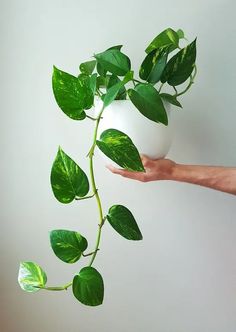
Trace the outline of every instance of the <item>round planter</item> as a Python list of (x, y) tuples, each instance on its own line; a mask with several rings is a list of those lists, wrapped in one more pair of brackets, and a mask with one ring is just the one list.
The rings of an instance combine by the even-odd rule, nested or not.
[[(104, 109), (98, 130), (98, 138), (103, 131), (110, 128), (120, 130), (129, 136), (140, 153), (145, 155), (152, 159), (157, 159), (164, 158), (167, 154), (170, 148), (173, 138), (173, 125), (171, 119), (171, 111), (170, 104), (165, 102), (164, 104), (167, 112), (169, 125), (167, 126), (160, 123), (153, 122), (142, 115), (130, 100), (114, 100), (108, 107)], [(97, 116), (102, 107), (102, 101), (98, 99), (95, 103), (95, 116)], [(106, 160), (108, 160), (105, 155), (104, 156)], [(112, 163), (110, 160), (109, 158), (109, 162)]]

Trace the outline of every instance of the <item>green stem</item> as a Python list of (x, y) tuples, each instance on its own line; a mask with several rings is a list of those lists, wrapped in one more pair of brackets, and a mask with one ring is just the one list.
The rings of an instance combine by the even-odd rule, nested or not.
[(53, 287), (38, 287), (45, 290), (54, 291), (59, 291), (66, 290), (71, 286), (73, 282), (72, 281), (67, 284), (63, 286)]
[(102, 113), (103, 113), (104, 109), (104, 104), (103, 106), (97, 118), (97, 119), (94, 132), (94, 136), (92, 146), (90, 150), (88, 155), (90, 160), (90, 175), (92, 187), (94, 194), (96, 198), (99, 214), (99, 219), (100, 219), (96, 242), (95, 246), (90, 262), (88, 266), (92, 266), (93, 263), (98, 251), (101, 237), (101, 231), (104, 221), (100, 197), (97, 190), (96, 185), (94, 173), (93, 160), (94, 152), (96, 145), (96, 143), (98, 128)]
[(88, 196), (82, 197), (75, 197), (75, 200), (82, 200), (91, 198), (95, 196), (95, 193), (93, 193), (93, 194)]

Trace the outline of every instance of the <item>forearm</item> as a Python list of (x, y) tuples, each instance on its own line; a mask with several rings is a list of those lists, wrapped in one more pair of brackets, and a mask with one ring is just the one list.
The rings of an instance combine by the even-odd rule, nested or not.
[(209, 166), (187, 165), (176, 164), (170, 176), (170, 180), (172, 180), (189, 183), (195, 184), (206, 187), (236, 195), (236, 168), (228, 167)]

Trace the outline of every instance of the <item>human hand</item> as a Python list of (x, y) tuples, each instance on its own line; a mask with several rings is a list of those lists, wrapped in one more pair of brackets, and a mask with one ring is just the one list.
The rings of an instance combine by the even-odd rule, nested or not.
[(144, 155), (141, 155), (141, 159), (144, 167), (145, 168), (145, 172), (135, 172), (117, 168), (111, 165), (106, 166), (112, 173), (121, 175), (121, 176), (132, 179), (137, 180), (142, 182), (146, 182), (158, 180), (166, 180), (171, 179), (171, 176), (176, 165), (176, 163), (168, 159), (161, 159), (153, 160)]

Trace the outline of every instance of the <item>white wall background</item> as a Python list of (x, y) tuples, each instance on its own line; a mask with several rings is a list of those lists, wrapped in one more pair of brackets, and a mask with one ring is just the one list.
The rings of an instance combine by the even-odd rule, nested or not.
[(104, 304), (95, 308), (81, 306), (68, 292), (27, 294), (20, 289), (17, 283), (18, 266), (21, 260), (32, 260), (38, 262), (47, 272), (50, 285), (63, 284), (71, 280), (71, 275), (80, 269), (80, 264), (68, 266), (57, 259), (49, 248), (48, 231), (57, 228), (76, 229), (87, 236), (92, 247), (97, 229), (97, 214), (95, 201), (86, 201), (65, 206), (58, 203), (52, 195), (49, 180), (50, 169), (59, 144), (70, 155), (88, 172), (88, 168), (85, 156), (90, 145), (93, 123), (72, 121), (59, 110), (54, 100), (51, 87), (52, 64), (77, 75), (79, 63), (88, 59), (90, 55), (115, 44), (124, 44), (124, 50), (133, 61), (133, 68), (137, 69), (144, 56), (144, 48), (155, 35), (166, 27), (181, 28), (186, 31), (190, 40), (198, 36), (198, 77), (190, 92), (181, 99), (185, 110), (176, 110), (174, 117), (177, 123), (176, 138), (169, 156), (178, 162), (232, 166), (236, 164), (235, 53), (236, 49), (235, 4), (233, 0), (202, 0), (136, 1), (132, 0), (106, 1), (66, 1), (0, 0), (1, 48), (0, 56), (1, 80), (1, 228), (1, 332), (54, 332), (58, 331), (105, 332), (144, 332), (236, 332), (236, 201), (234, 196), (190, 185), (171, 182), (141, 183), (129, 181), (111, 174), (105, 168), (101, 159), (96, 159), (97, 180), (105, 209), (116, 203), (125, 204), (133, 211), (145, 238), (139, 243), (131, 243), (118, 236), (107, 224), (104, 228), (101, 248), (95, 264), (104, 277), (106, 290)]

